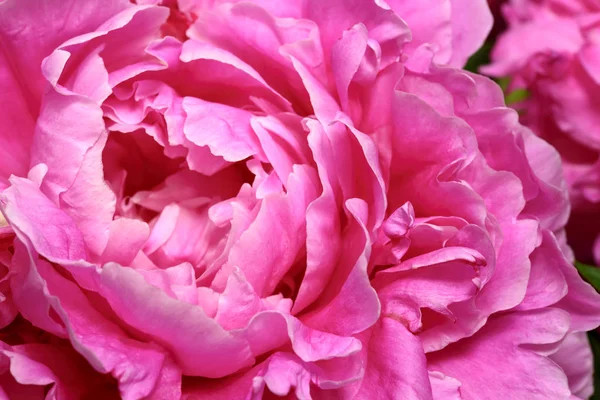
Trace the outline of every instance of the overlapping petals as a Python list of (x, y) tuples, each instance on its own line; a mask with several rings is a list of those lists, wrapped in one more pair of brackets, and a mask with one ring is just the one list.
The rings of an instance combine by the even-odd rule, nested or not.
[(503, 9), (508, 28), (500, 37), (492, 53), (492, 64), (482, 70), (493, 76), (511, 78), (509, 90), (526, 89), (529, 94), (526, 99), (514, 105), (522, 114), (522, 121), (555, 147), (561, 153), (573, 209), (568, 228), (569, 241), (578, 259), (589, 263), (600, 262), (600, 249), (597, 242), (598, 230), (597, 216), (599, 203), (598, 170), (599, 139), (597, 101), (599, 91), (597, 64), (598, 45), (596, 41), (600, 8), (595, 2), (547, 0), (543, 1), (509, 1)]
[[(18, 345), (2, 338), (6, 381), (54, 389), (60, 398), (77, 398), (79, 387), (61, 373), (82, 363), (90, 366), (79, 379), (105, 385), (125, 399), (257, 399), (274, 395), (306, 399), (335, 398), (478, 399), (523, 398), (558, 399), (587, 393), (588, 369), (557, 361), (569, 346), (588, 351), (579, 334), (600, 324), (600, 298), (575, 272), (560, 241), (569, 209), (558, 153), (518, 123), (518, 114), (504, 107), (501, 91), (491, 80), (457, 69), (482, 42), (492, 23), (486, 2), (438, 1), (406, 4), (400, 1), (179, 1), (116, 5), (111, 15), (93, 26), (70, 34), (40, 59), (40, 79), (46, 83), (30, 130), (16, 142), (27, 150), (26, 163), (9, 162), (1, 194), (0, 263), (8, 271), (0, 289), (6, 298), (6, 332), (22, 332), (24, 319), (51, 338), (25, 336)], [(73, 357), (58, 365), (41, 355), (58, 350), (54, 346), (69, 347)], [(0, 4), (0, 19), (15, 8), (32, 6), (10, 0)], [(477, 29), (464, 22), (479, 17)], [(47, 349), (33, 356), (30, 346)]]

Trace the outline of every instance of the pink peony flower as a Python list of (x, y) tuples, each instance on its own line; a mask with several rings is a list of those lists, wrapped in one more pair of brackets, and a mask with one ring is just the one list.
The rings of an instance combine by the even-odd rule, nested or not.
[(185, 0), (136, 5), (126, 2), (6, 0), (0, 4), (1, 67), (0, 187), (2, 276), (1, 389), (10, 398), (53, 396), (60, 399), (119, 396), (126, 399), (256, 399), (280, 396), (303, 399), (564, 399), (589, 392), (591, 366), (568, 364), (560, 354), (576, 349), (585, 358), (590, 350), (579, 334), (600, 324), (600, 298), (578, 275), (560, 247), (569, 207), (558, 154), (519, 123), (517, 113), (504, 107), (501, 90), (486, 78), (457, 69), (480, 46), (492, 22), (486, 2), (330, 0), (232, 2)]
[(585, 0), (513, 0), (504, 6), (504, 12), (509, 28), (499, 39), (492, 53), (492, 64), (482, 70), (488, 74), (499, 77), (507, 76), (511, 78), (510, 89), (527, 89), (530, 97), (514, 106), (522, 112), (522, 122), (532, 128), (534, 132), (552, 144), (561, 154), (573, 209), (567, 230), (570, 243), (578, 259), (590, 263), (600, 263), (600, 150), (600, 116), (597, 99), (600, 93), (599, 46), (597, 38), (600, 33), (600, 3)]

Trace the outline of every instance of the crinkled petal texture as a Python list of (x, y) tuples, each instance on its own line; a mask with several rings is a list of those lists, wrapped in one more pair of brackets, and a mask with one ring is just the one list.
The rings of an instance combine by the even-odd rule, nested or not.
[(600, 103), (600, 48), (597, 39), (600, 29), (600, 5), (596, 2), (580, 0), (567, 1), (561, 0), (514, 0), (507, 2), (503, 9), (509, 27), (500, 37), (492, 53), (492, 64), (484, 67), (483, 71), (493, 76), (510, 78), (509, 90), (524, 89), (530, 93), (526, 99), (514, 105), (521, 113), (523, 122), (539, 136), (551, 143), (559, 152), (563, 162), (566, 180), (573, 208), (567, 231), (569, 242), (579, 260), (590, 263), (600, 263), (599, 218), (600, 200), (600, 115), (597, 110)]
[[(569, 209), (558, 153), (518, 123), (517, 113), (504, 107), (501, 91), (491, 80), (456, 69), (479, 46), (489, 29), (489, 12), (484, 1), (241, 1), (140, 1), (136, 4), (45, 2), (6, 0), (0, 4), (2, 43), (2, 67), (12, 74), (1, 82), (12, 90), (0, 94), (11, 122), (0, 137), (13, 145), (0, 163), (0, 359), (0, 387), (5, 398), (37, 398), (212, 399), (257, 399), (278, 396), (302, 399), (561, 399), (589, 393), (590, 365), (566, 361), (564, 354), (575, 352), (587, 360), (590, 350), (580, 333), (600, 324), (600, 298), (579, 276), (563, 252), (562, 236)], [(25, 62), (15, 49), (31, 42)]]

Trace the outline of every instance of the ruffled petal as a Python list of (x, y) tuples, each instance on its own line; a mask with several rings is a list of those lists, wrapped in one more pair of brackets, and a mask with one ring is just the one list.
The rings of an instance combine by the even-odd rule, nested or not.
[[(561, 399), (568, 398), (570, 394), (566, 377), (557, 365), (542, 355), (536, 353), (536, 346), (545, 346), (552, 345), (556, 348), (568, 330), (568, 314), (558, 310), (547, 310), (506, 315), (493, 318), (473, 337), (454, 344), (446, 349), (428, 355), (428, 367), (432, 370), (439, 371), (456, 379), (461, 382), (460, 391), (463, 399), (477, 399), (483, 397), (491, 399), (501, 399), (511, 395), (516, 398), (547, 399)], [(496, 374), (498, 370), (511, 371), (510, 374)], [(496, 368), (486, 368), (491, 363)], [(472, 362), (464, 362), (465, 358)]]

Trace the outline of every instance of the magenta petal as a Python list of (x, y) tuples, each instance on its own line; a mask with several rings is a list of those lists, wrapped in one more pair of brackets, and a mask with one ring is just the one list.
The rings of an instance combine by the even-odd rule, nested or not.
[[(484, 68), (485, 72), (496, 76), (507, 75), (511, 70), (523, 67), (528, 58), (539, 52), (553, 51), (557, 53), (574, 53), (583, 45), (583, 39), (580, 31), (575, 21), (566, 18), (542, 20), (524, 24), (509, 31), (499, 39), (493, 51), (492, 56), (494, 63)], [(527, 41), (520, 40), (523, 36), (528, 37)]]
[[(130, 3), (125, 0), (110, 0), (101, 4), (94, 2), (81, 3), (77, 1), (52, 1), (51, 3), (34, 0), (18, 1), (10, 0), (2, 3), (0, 10), (0, 30), (5, 44), (13, 51), (16, 57), (13, 65), (21, 71), (24, 76), (30, 77), (27, 84), (30, 93), (33, 97), (33, 104), (39, 104), (45, 83), (39, 68), (44, 58), (63, 42), (75, 36), (96, 30), (102, 23), (124, 9), (130, 7)], [(76, 14), (79, 18), (70, 18)]]
[[(50, 293), (56, 296), (60, 291), (60, 295), (51, 300), (55, 309), (68, 327), (73, 345), (97, 370), (114, 374), (119, 380), (121, 392), (124, 398), (132, 399), (149, 394), (153, 389), (160, 375), (166, 355), (161, 351), (152, 346), (128, 338), (121, 329), (107, 320), (92, 307), (80, 290), (72, 283), (61, 276), (48, 265), (43, 274), (48, 284)], [(138, 375), (133, 372), (145, 371)]]
[(335, 43), (332, 49), (332, 67), (334, 76), (336, 81), (337, 91), (340, 98), (343, 109), (347, 111), (348, 105), (348, 90), (351, 82), (358, 70), (365, 54), (367, 47), (368, 33), (364, 25), (359, 24), (344, 32), (340, 40)]
[[(395, 0), (390, 0), (389, 4), (407, 23), (411, 30), (413, 39), (407, 46), (410, 53), (414, 52), (419, 46), (426, 45), (431, 46), (435, 54), (435, 63), (462, 67), (470, 56), (481, 47), (492, 27), (493, 19), (486, 0), (467, 1), (461, 0), (428, 0), (412, 3)], [(469, 22), (477, 20), (476, 24)]]
[(263, 78), (258, 72), (245, 62), (233, 54), (225, 50), (215, 46), (193, 40), (188, 40), (183, 45), (180, 58), (182, 62), (191, 65), (221, 66), (217, 69), (209, 69), (211, 73), (202, 77), (206, 81), (211, 82), (212, 84), (225, 81), (229, 86), (233, 82), (247, 93), (247, 92), (259, 94), (265, 97), (265, 99), (281, 107), (284, 111), (290, 108), (289, 102), (267, 84)]
[[(161, 370), (165, 355), (153, 346), (129, 338), (118, 326), (104, 318), (92, 305), (78, 286), (58, 273), (50, 263), (42, 260), (36, 261), (38, 254), (29, 249), (28, 259), (19, 262), (20, 269), (29, 264), (30, 271), (37, 273), (38, 288), (32, 288), (27, 301), (38, 299), (38, 303), (32, 308), (38, 310), (39, 316), (31, 315), (34, 323), (43, 322), (40, 304), (47, 304), (45, 319), (61, 326), (63, 332), (54, 330), (58, 334), (69, 337), (74, 348), (83, 355), (94, 368), (103, 373), (110, 373), (118, 379), (123, 398), (132, 399), (147, 395), (153, 390)], [(27, 311), (28, 303), (23, 303), (23, 310)], [(39, 325), (48, 329), (43, 323)], [(28, 310), (24, 315), (30, 315)], [(144, 372), (138, 375), (139, 370)]]
[(362, 23), (369, 32), (369, 36), (375, 40), (384, 51), (381, 55), (384, 67), (388, 65), (399, 56), (402, 44), (410, 40), (410, 35), (408, 27), (400, 17), (391, 10), (387, 4), (380, 2), (356, 2), (348, 3), (342, 0), (332, 0), (325, 3), (313, 0), (309, 0), (305, 6), (307, 13), (306, 17), (316, 22), (320, 30), (325, 56), (329, 57), (330, 52), (337, 40), (342, 37), (344, 31), (350, 29), (358, 23)]
[[(50, 397), (60, 399), (75, 400), (87, 396), (92, 393), (98, 396), (110, 396), (115, 394), (113, 388), (107, 384), (108, 380), (85, 363), (84, 359), (71, 348), (62, 342), (55, 344), (34, 343), (11, 346), (3, 345), (2, 353), (9, 360), (10, 366), (9, 374), (19, 383), (25, 385), (41, 385), (40, 389), (45, 389)], [(23, 386), (21, 390), (27, 387)]]
[(108, 242), (100, 258), (102, 262), (108, 262), (110, 261), (119, 263), (123, 265), (128, 265), (132, 262), (147, 239), (149, 234), (149, 229), (147, 224), (141, 221), (125, 218), (120, 218), (115, 220), (111, 221), (109, 229), (109, 237)]
[(31, 256), (26, 246), (19, 240), (14, 242), (15, 252), (11, 266), (14, 274), (11, 280), (12, 297), (16, 307), (20, 314), (36, 326), (37, 326), (60, 337), (67, 337), (67, 330), (63, 323), (52, 316), (52, 305), (48, 298), (49, 294), (47, 284), (39, 272), (30, 259)]

